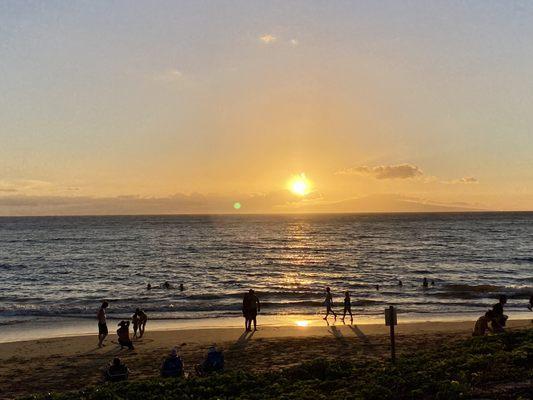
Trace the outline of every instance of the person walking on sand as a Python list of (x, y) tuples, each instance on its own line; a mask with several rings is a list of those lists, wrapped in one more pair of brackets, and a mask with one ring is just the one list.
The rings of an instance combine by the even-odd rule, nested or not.
[(104, 300), (97, 314), (98, 324), (98, 347), (100, 348), (104, 346), (103, 342), (107, 335), (108, 335), (108, 331), (106, 317), (106, 310), (108, 306), (108, 302)]
[(244, 295), (243, 302), (243, 315), (245, 319), (245, 331), (252, 331), (251, 327), (252, 321), (254, 326), (254, 331), (257, 331), (257, 320), (256, 320), (258, 312), (260, 312), (260, 302), (253, 289), (250, 289), (249, 292)]
[(330, 287), (326, 287), (326, 297), (324, 303), (326, 307), (326, 314), (324, 318), (323, 319), (327, 321), (327, 318), (331, 312), (334, 316), (335, 321), (337, 316), (333, 309), (332, 310), (333, 305), (333, 301), (332, 296), (330, 289)]
[(345, 293), (344, 303), (344, 307), (342, 321), (344, 322), (346, 314), (347, 313), (349, 313), (351, 323), (353, 323), (353, 316), (351, 310), (351, 302), (350, 293), (351, 292), (347, 291)]
[(138, 315), (139, 325), (139, 338), (142, 338), (145, 332), (145, 329), (148, 317), (144, 311), (138, 308), (136, 310), (137, 317)]

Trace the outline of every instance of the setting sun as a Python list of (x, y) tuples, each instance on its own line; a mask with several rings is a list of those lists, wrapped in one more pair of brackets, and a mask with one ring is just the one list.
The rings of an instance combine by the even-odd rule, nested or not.
[(311, 183), (306, 177), (304, 173), (294, 176), (289, 182), (289, 188), (292, 193), (299, 196), (304, 196), (311, 192)]

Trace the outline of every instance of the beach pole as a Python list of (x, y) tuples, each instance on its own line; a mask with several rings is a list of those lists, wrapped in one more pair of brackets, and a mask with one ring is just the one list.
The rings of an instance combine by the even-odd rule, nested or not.
[(389, 308), (385, 309), (385, 324), (390, 327), (391, 352), (391, 360), (394, 365), (396, 361), (395, 336), (395, 325), (397, 325), (397, 319), (396, 310), (393, 306), (389, 306)]

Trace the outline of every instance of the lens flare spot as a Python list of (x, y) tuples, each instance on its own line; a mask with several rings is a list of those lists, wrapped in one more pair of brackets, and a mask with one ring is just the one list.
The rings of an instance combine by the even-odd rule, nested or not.
[(236, 202), (233, 204), (233, 208), (236, 210), (240, 210), (242, 206), (240, 202)]

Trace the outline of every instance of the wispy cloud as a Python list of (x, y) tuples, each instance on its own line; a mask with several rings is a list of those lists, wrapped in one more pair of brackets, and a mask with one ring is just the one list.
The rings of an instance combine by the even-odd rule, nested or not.
[(269, 44), (273, 43), (277, 41), (277, 37), (271, 34), (267, 34), (260, 36), (258, 39), (264, 43)]
[(167, 82), (174, 82), (179, 81), (183, 78), (183, 74), (180, 70), (173, 68), (158, 73), (153, 76), (154, 81)]
[(362, 175), (371, 176), (377, 179), (405, 179), (418, 177), (423, 175), (423, 171), (417, 166), (410, 164), (399, 164), (395, 165), (365, 166), (360, 166), (344, 169), (336, 172), (335, 175)]
[(444, 181), (441, 183), (450, 184), (478, 184), (479, 182), (479, 180), (477, 178), (469, 176), (458, 179), (449, 181)]
[(290, 40), (290, 44), (295, 47), (299, 45), (299, 41), (298, 40), (293, 38), (293, 39)]

